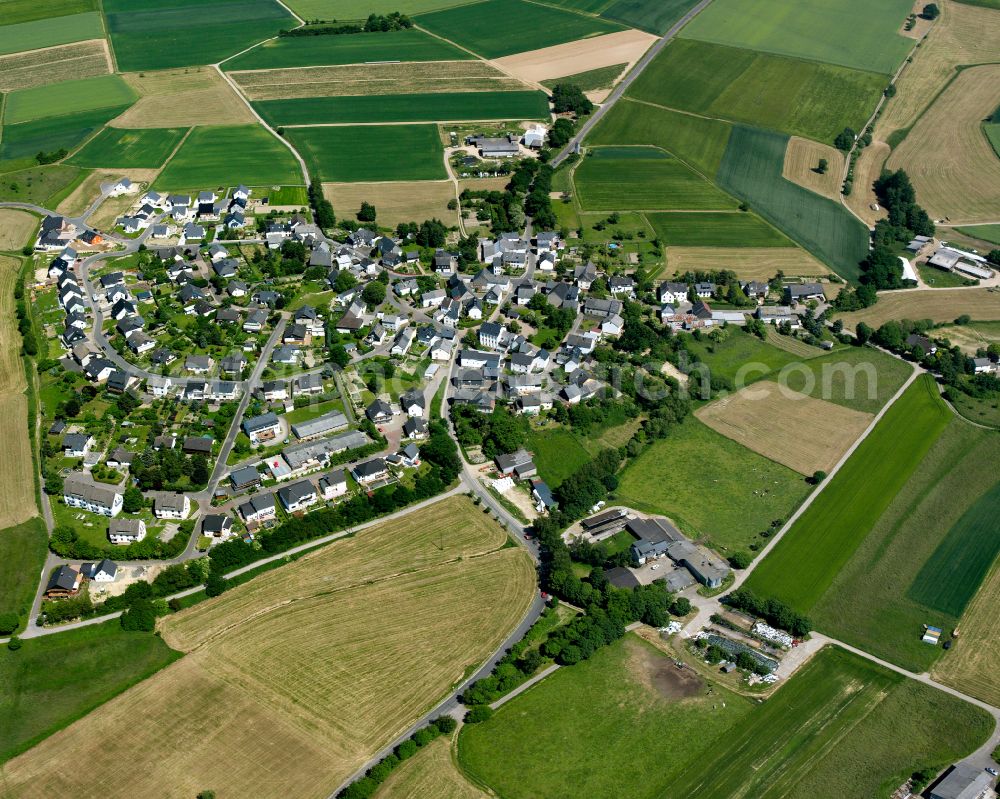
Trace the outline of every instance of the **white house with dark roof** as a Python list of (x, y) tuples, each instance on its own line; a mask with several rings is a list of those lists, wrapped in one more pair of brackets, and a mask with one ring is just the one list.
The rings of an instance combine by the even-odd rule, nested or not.
[(108, 535), (108, 539), (112, 544), (125, 545), (137, 542), (143, 540), (147, 532), (145, 522), (140, 519), (122, 519), (114, 518), (109, 522)]
[(277, 493), (282, 504), (289, 513), (301, 511), (315, 504), (318, 500), (316, 489), (310, 481), (303, 480), (280, 488)]
[(185, 519), (190, 512), (190, 500), (187, 495), (177, 492), (155, 492), (154, 497), (154, 515), (160, 519)]
[(64, 484), (63, 498), (66, 506), (82, 509), (97, 514), (112, 517), (118, 516), (122, 508), (123, 500), (122, 494), (113, 488), (100, 485), (69, 477)]

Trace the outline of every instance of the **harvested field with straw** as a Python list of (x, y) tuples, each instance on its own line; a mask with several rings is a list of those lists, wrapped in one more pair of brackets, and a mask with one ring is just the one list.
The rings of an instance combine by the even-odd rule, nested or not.
[(947, 322), (965, 314), (978, 321), (1000, 321), (1000, 292), (982, 288), (963, 289), (941, 289), (888, 292), (880, 294), (877, 304), (865, 309), (838, 315), (851, 330), (861, 321), (876, 327), (889, 320), (909, 319), (914, 320), (931, 319), (935, 322)]
[(810, 475), (819, 470), (829, 472), (837, 462), (871, 422), (872, 415), (797, 393), (769, 380), (761, 381), (699, 409), (696, 414), (700, 420), (721, 434), (768, 458), (805, 475)]
[(105, 75), (111, 72), (111, 63), (105, 39), (86, 41), (17, 53), (0, 57), (0, 92), (8, 92), (61, 81)]
[(656, 40), (656, 36), (637, 30), (627, 30), (597, 37), (580, 40), (499, 58), (493, 61), (504, 71), (530, 83), (540, 83), (545, 80), (583, 73), (600, 68), (626, 64), (629, 69)]
[[(535, 575), (530, 558), (518, 548), (504, 548), (507, 533), (464, 497), (448, 499), (405, 517), (370, 528), (169, 618), (163, 625), (164, 640), (190, 654), (5, 766), (6, 788), (10, 797), (41, 797), (76, 783), (74, 764), (83, 762), (115, 777), (104, 792), (106, 799), (146, 796), (186, 799), (210, 785), (220, 793), (263, 799), (328, 795), (344, 778), (431, 707), (475, 665), (481, 664), (522, 617), (535, 593)], [(122, 765), (143, 762), (143, 770)]]
[[(844, 162), (843, 153), (835, 148), (818, 142), (794, 136), (789, 139), (786, 150), (782, 176), (812, 191), (835, 200), (839, 199)], [(824, 174), (820, 174), (817, 170), (820, 159), (826, 159), (829, 164)]]
[(375, 799), (412, 799), (418, 797), (433, 797), (437, 799), (486, 799), (489, 795), (478, 789), (464, 777), (454, 762), (451, 741), (446, 738), (440, 738), (423, 748), (418, 754), (396, 769), (374, 794)]
[(402, 181), (398, 182), (352, 183), (323, 183), (324, 194), (344, 216), (356, 213), (360, 208), (362, 202), (372, 203), (376, 209), (379, 225), (394, 227), (400, 222), (418, 221), (431, 217), (441, 219), (447, 226), (458, 225), (458, 212), (447, 208), (448, 202), (456, 197), (454, 185), (451, 181)]
[(820, 276), (829, 274), (830, 270), (806, 251), (796, 247), (734, 248), (726, 247), (676, 247), (668, 246), (666, 250), (667, 262), (670, 271), (729, 269), (745, 280), (768, 280), (780, 270), (787, 276)]
[(141, 95), (139, 100), (121, 115), (109, 123), (112, 127), (131, 128), (157, 128), (256, 123), (256, 119), (244, 102), (222, 77), (208, 66), (143, 73), (133, 73), (124, 75), (127, 82)]
[(870, 206), (879, 203), (873, 189), (874, 182), (880, 175), (886, 160), (890, 153), (890, 148), (885, 142), (875, 141), (863, 150), (854, 165), (854, 178), (851, 194), (845, 198), (847, 206), (867, 224), (872, 225), (887, 215), (883, 208), (875, 212)]
[(0, 212), (0, 250), (9, 251), (15, 251), (19, 250), (28, 243), (30, 237), (38, 227), (39, 221), (37, 217), (25, 211), (14, 209), (2, 208)]

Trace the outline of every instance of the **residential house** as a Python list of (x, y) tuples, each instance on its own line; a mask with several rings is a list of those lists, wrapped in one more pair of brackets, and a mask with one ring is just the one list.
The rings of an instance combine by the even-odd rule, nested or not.
[(310, 481), (303, 480), (278, 489), (277, 493), (282, 504), (289, 513), (299, 512), (315, 504), (318, 500), (316, 489)]
[(369, 485), (380, 480), (386, 479), (389, 475), (387, 464), (383, 458), (375, 458), (371, 460), (356, 464), (351, 468), (351, 472), (357, 482), (362, 485)]
[(188, 496), (182, 493), (161, 491), (154, 494), (154, 515), (159, 519), (185, 519), (190, 512), (190, 500)]
[(265, 521), (274, 519), (276, 516), (276, 507), (273, 494), (271, 493), (253, 495), (245, 502), (239, 506), (239, 511), (247, 524), (258, 524)]
[(76, 478), (70, 476), (64, 483), (63, 499), (67, 506), (83, 509), (96, 514), (112, 517), (118, 516), (122, 508), (123, 496), (119, 491), (109, 486), (99, 485)]
[(281, 424), (277, 416), (271, 411), (266, 413), (244, 420), (242, 426), (244, 432), (248, 437), (252, 445), (257, 445), (261, 443), (273, 440), (281, 431)]
[(232, 488), (236, 491), (243, 491), (253, 487), (259, 486), (261, 481), (260, 475), (254, 466), (246, 466), (231, 472), (229, 477)]
[(225, 539), (231, 537), (233, 533), (233, 519), (227, 514), (208, 514), (202, 518), (201, 535), (206, 536)]
[(44, 594), (48, 599), (76, 596), (82, 584), (83, 577), (78, 566), (64, 564), (53, 572), (46, 586)]
[(147, 532), (145, 522), (140, 519), (117, 519), (115, 518), (110, 520), (107, 534), (109, 541), (113, 544), (122, 545), (126, 545), (140, 541), (144, 539)]
[(347, 483), (345, 470), (338, 469), (320, 478), (318, 482), (318, 487), (323, 500), (328, 501), (347, 494)]

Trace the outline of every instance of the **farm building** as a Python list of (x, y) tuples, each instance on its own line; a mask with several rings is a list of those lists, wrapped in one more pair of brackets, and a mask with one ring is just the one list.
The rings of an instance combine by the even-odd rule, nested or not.
[(964, 763), (959, 763), (928, 793), (930, 799), (977, 799), (981, 797), (993, 795), (991, 789), (993, 780), (992, 776), (984, 770)]

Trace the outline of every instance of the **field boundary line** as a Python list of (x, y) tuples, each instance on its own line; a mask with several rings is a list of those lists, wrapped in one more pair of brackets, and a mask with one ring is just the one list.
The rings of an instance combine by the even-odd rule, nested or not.
[(165, 160), (164, 162), (158, 171), (158, 175), (164, 170), (177, 154), (182, 146), (191, 134), (194, 129), (194, 126), (188, 128), (185, 134)]
[(117, 60), (109, 28), (108, 29), (107, 16), (104, 7), (103, 0), (98, 0), (98, 9), (104, 34), (104, 38), (107, 44), (107, 51), (112, 74), (118, 74), (118, 69)]
[(553, 663), (537, 674), (504, 696), (489, 705), (494, 711), (509, 701), (515, 698), (539, 682), (552, 673), (560, 668), (559, 663)]

